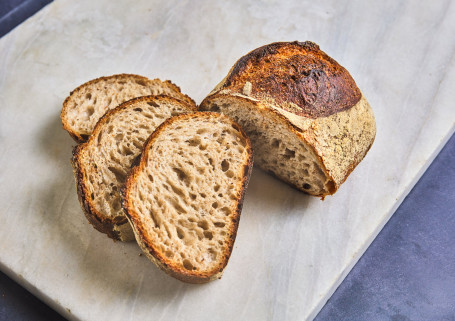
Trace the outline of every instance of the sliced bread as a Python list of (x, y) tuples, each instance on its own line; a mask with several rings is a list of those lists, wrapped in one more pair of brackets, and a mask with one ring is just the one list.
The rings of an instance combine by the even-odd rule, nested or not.
[(220, 112), (231, 117), (243, 127), (251, 139), (255, 153), (255, 165), (303, 191), (322, 198), (335, 192), (364, 157), (374, 141), (376, 131), (376, 127), (373, 111), (348, 71), (322, 51), (315, 43), (307, 42), (285, 42), (273, 43), (254, 50), (238, 60), (223, 80), (201, 103), (200, 110)]
[(172, 276), (185, 282), (201, 283), (220, 278), (231, 254), (240, 217), (244, 193), (248, 183), (252, 165), (252, 151), (249, 139), (240, 127), (226, 116), (215, 113), (199, 113), (176, 116), (169, 119), (158, 128), (145, 143), (140, 162), (129, 175), (122, 194), (125, 212), (133, 228), (137, 241), (146, 255), (159, 267)]
[(78, 143), (86, 141), (93, 130), (98, 121), (107, 111), (116, 107), (120, 104), (133, 98), (143, 96), (164, 94), (194, 105), (194, 101), (186, 95), (182, 94), (179, 87), (169, 81), (162, 81), (158, 79), (150, 79), (138, 75), (128, 74), (119, 74), (106, 77), (97, 78), (86, 83), (73, 90), (70, 94), (64, 101), (61, 116), (63, 127)]
[(127, 241), (134, 240), (134, 235), (121, 206), (120, 191), (130, 170), (133, 162), (140, 154), (143, 143), (158, 126), (168, 118), (174, 115), (196, 111), (194, 105), (166, 96), (145, 96), (128, 101), (107, 113), (97, 124), (92, 134), (87, 142), (79, 145), (74, 149), (72, 160), (80, 203), (89, 222), (99, 231), (105, 233), (110, 237), (116, 240)]

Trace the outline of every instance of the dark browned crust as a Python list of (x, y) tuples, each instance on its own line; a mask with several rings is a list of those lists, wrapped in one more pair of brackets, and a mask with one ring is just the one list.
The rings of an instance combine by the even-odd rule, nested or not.
[(108, 80), (116, 78), (132, 78), (146, 82), (160, 81), (166, 84), (171, 87), (177, 92), (181, 94), (180, 100), (192, 105), (196, 106), (195, 101), (188, 96), (182, 93), (180, 87), (168, 80), (162, 81), (158, 78), (152, 79), (142, 76), (133, 74), (127, 74), (123, 73), (109, 76), (105, 76), (94, 79), (87, 82), (79, 86), (70, 92), (70, 94), (64, 101), (60, 116), (61, 118), (63, 127), (77, 143), (82, 143), (88, 140), (89, 137), (86, 135), (80, 135), (72, 130), (67, 120), (66, 115), (66, 111), (69, 102), (72, 96), (76, 93), (82, 90), (86, 87), (99, 82)]
[[(157, 128), (144, 144), (143, 152), (139, 164), (132, 169), (121, 192), (122, 198), (122, 206), (126, 215), (133, 227), (138, 242), (146, 255), (151, 256), (152, 261), (159, 267), (169, 275), (184, 282), (191, 283), (206, 283), (218, 277), (220, 277), (230, 258), (237, 233), (244, 197), (252, 170), (253, 164), (253, 152), (251, 142), (241, 126), (236, 123), (226, 116), (217, 113), (209, 112), (197, 112), (192, 114), (184, 114), (172, 117), (167, 120)], [(161, 252), (154, 247), (153, 242), (148, 236), (146, 232), (147, 227), (141, 223), (136, 214), (129, 201), (129, 191), (148, 160), (148, 152), (156, 139), (165, 128), (172, 123), (178, 120), (201, 117), (222, 117), (230, 120), (235, 128), (240, 132), (247, 142), (246, 148), (249, 156), (247, 162), (244, 166), (243, 171), (243, 177), (239, 191), (237, 207), (235, 212), (232, 216), (232, 225), (229, 232), (229, 241), (220, 263), (211, 270), (199, 272), (189, 271), (176, 265), (170, 260), (165, 257)]]
[(243, 93), (244, 87), (247, 82), (251, 83), (251, 91), (248, 95), (257, 99), (273, 99), (274, 103), (284, 109), (297, 115), (304, 116), (310, 118), (326, 117), (338, 112), (348, 109), (355, 105), (361, 98), (361, 93), (355, 82), (347, 70), (318, 48), (320, 47), (312, 42), (296, 42), (278, 42), (263, 46), (252, 51), (238, 60), (219, 89), (229, 88), (232, 92)]
[(82, 166), (82, 161), (81, 159), (83, 150), (92, 143), (104, 124), (108, 121), (111, 116), (136, 103), (141, 101), (170, 100), (187, 106), (189, 111), (195, 111), (196, 107), (192, 104), (187, 104), (184, 102), (175, 98), (164, 95), (159, 95), (155, 96), (146, 96), (134, 98), (107, 112), (97, 123), (88, 141), (75, 147), (73, 150), (73, 154), (71, 161), (75, 178), (78, 196), (82, 208), (85, 215), (94, 228), (101, 232), (106, 234), (111, 238), (115, 240), (121, 240), (119, 232), (115, 230), (115, 226), (120, 226), (128, 223), (127, 217), (116, 217), (113, 219), (106, 217), (103, 214), (96, 210), (91, 200), (90, 194), (86, 185), (87, 179), (84, 166)]
[[(335, 181), (328, 171), (323, 159), (316, 150), (314, 145), (307, 141), (302, 133), (302, 129), (298, 128), (288, 120), (285, 116), (270, 108), (264, 108), (260, 102), (241, 96), (234, 96), (226, 94), (213, 93), (215, 94), (210, 95), (203, 100), (199, 106), (200, 110), (210, 111), (211, 101), (219, 97), (232, 98), (238, 99), (253, 105), (255, 108), (263, 113), (269, 113), (272, 118), (277, 122), (281, 122), (287, 126), (287, 128), (303, 141), (312, 151), (318, 160), (324, 172), (328, 178), (329, 189), (327, 193), (318, 194), (312, 193), (301, 186), (296, 186), (293, 182), (278, 176), (275, 172), (268, 170), (263, 170), (266, 172), (276, 177), (291, 186), (308, 194), (319, 197), (323, 200), (328, 195), (333, 195), (338, 189), (339, 185), (336, 185)], [(355, 168), (355, 164), (351, 170), (351, 171)]]

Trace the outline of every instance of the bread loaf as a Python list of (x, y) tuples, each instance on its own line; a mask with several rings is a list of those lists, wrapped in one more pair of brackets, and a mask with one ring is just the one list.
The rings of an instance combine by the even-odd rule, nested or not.
[(168, 96), (145, 96), (128, 101), (107, 113), (97, 124), (92, 134), (87, 142), (79, 145), (74, 149), (72, 160), (80, 203), (89, 222), (99, 231), (105, 233), (110, 237), (116, 240), (127, 241), (134, 240), (133, 233), (121, 206), (120, 192), (134, 160), (139, 156), (144, 142), (157, 127), (169, 117), (182, 113), (195, 112), (195, 106)]
[(77, 88), (65, 99), (61, 113), (61, 119), (65, 130), (79, 143), (86, 141), (93, 130), (98, 121), (107, 111), (116, 107), (120, 104), (135, 97), (164, 94), (194, 105), (194, 101), (180, 92), (180, 88), (169, 81), (162, 81), (158, 79), (152, 80), (141, 76), (129, 74), (119, 74), (111, 76), (98, 78), (83, 84)]
[(198, 283), (207, 282), (221, 276), (230, 256), (236, 235), (245, 190), (247, 186), (252, 166), (252, 152), (249, 140), (241, 128), (227, 117), (216, 113), (199, 113), (176, 116), (169, 119), (160, 126), (145, 143), (140, 162), (133, 170), (129, 176), (122, 192), (124, 209), (136, 235), (136, 239), (146, 255), (158, 266), (172, 276), (185, 282)]
[(267, 45), (254, 50), (238, 60), (227, 75), (203, 101), (200, 106), (200, 110), (220, 112), (231, 117), (242, 126), (251, 139), (255, 154), (255, 165), (303, 191), (322, 198), (335, 192), (364, 157), (374, 141), (376, 130), (375, 119), (371, 108), (348, 71), (322, 51), (315, 43), (308, 42), (280, 42)]

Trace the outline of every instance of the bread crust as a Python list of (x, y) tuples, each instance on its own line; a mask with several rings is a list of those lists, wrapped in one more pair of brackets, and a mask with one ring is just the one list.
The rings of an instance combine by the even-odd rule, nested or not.
[[(144, 144), (143, 150), (140, 161), (131, 171), (121, 192), (122, 198), (122, 206), (128, 219), (133, 227), (133, 230), (137, 241), (143, 251), (152, 262), (168, 274), (173, 277), (188, 283), (205, 283), (215, 279), (220, 278), (232, 252), (234, 243), (237, 233), (245, 192), (250, 178), (253, 165), (253, 152), (251, 142), (241, 127), (226, 116), (210, 112), (197, 112), (192, 114), (184, 114), (175, 116), (168, 119), (157, 128)], [(151, 147), (156, 139), (165, 128), (174, 122), (183, 119), (202, 117), (224, 117), (229, 119), (245, 139), (247, 143), (245, 147), (248, 153), (248, 158), (247, 162), (243, 167), (242, 179), (237, 197), (237, 204), (230, 229), (228, 242), (219, 264), (210, 270), (201, 272), (189, 271), (175, 264), (156, 248), (152, 239), (149, 238), (146, 229), (140, 221), (129, 201), (129, 190), (147, 162), (148, 156), (148, 151)]]
[(69, 106), (69, 104), (73, 97), (75, 95), (86, 88), (91, 86), (99, 82), (101, 82), (115, 79), (120, 80), (128, 79), (132, 79), (146, 83), (161, 82), (167, 86), (173, 89), (176, 93), (180, 93), (179, 100), (183, 101), (189, 104), (196, 106), (195, 101), (188, 96), (182, 93), (180, 87), (168, 80), (162, 81), (158, 78), (152, 79), (142, 76), (134, 74), (129, 74), (123, 73), (109, 76), (105, 76), (94, 79), (87, 82), (79, 86), (69, 93), (70, 94), (64, 101), (60, 116), (61, 118), (63, 127), (77, 143), (82, 143), (88, 140), (88, 136), (77, 133), (70, 124), (67, 117)]
[(109, 111), (99, 120), (88, 141), (73, 148), (73, 154), (71, 161), (75, 178), (78, 196), (82, 208), (85, 215), (94, 228), (103, 233), (107, 234), (107, 236), (115, 240), (124, 241), (130, 241), (134, 240), (134, 234), (120, 231), (125, 231), (124, 225), (129, 223), (126, 216), (113, 218), (107, 217), (98, 211), (91, 200), (90, 193), (87, 186), (87, 176), (82, 163), (82, 152), (85, 147), (90, 145), (96, 138), (98, 134), (102, 129), (103, 125), (109, 120), (111, 116), (122, 111), (130, 106), (142, 101), (153, 101), (157, 99), (162, 99), (180, 103), (186, 105), (189, 111), (195, 111), (196, 107), (192, 104), (187, 104), (177, 99), (163, 95), (156, 96), (146, 96), (134, 98)]
[(257, 48), (238, 60), (233, 67), (219, 89), (229, 88), (232, 92), (243, 93), (246, 82), (250, 83), (249, 96), (258, 99), (265, 100), (269, 99), (282, 108), (297, 115), (312, 118), (325, 117), (349, 108), (356, 104), (361, 99), (361, 94), (349, 72), (326, 54), (314, 43), (308, 41), (307, 42), (277, 42)]
[[(368, 103), (356, 85), (349, 73), (334, 60), (321, 51), (316, 44), (309, 42), (300, 43), (296, 42), (284, 43), (275, 43), (258, 48), (238, 60), (228, 74), (200, 104), (199, 110), (209, 110), (216, 101), (225, 100), (237, 101), (245, 103), (268, 119), (281, 123), (300, 140), (304, 142), (314, 153), (327, 179), (325, 185), (328, 191), (317, 194), (312, 193), (297, 185), (292, 180), (279, 178), (300, 190), (323, 199), (327, 195), (333, 195), (370, 149), (375, 137), (376, 129), (374, 115)], [(307, 88), (305, 79), (312, 75), (320, 75), (314, 81), (323, 88), (332, 88), (332, 94), (316, 91), (312, 100), (305, 98), (312, 88)], [(291, 85), (277, 86), (286, 82)]]

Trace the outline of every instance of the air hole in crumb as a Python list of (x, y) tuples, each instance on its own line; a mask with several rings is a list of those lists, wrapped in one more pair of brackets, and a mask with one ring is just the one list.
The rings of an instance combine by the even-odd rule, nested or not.
[(171, 258), (173, 256), (173, 252), (169, 250), (168, 249), (165, 253), (166, 257)]
[(210, 231), (204, 231), (204, 236), (210, 240), (214, 239), (213, 238), (213, 233)]
[(209, 228), (208, 222), (205, 220), (201, 220), (203, 221), (199, 221), (197, 225), (203, 229), (206, 230)]
[(218, 206), (218, 202), (214, 202), (213, 204), (212, 202), (212, 206), (215, 210)]
[(220, 110), (220, 107), (217, 105), (215, 104), (210, 107), (210, 111), (217, 112), (221, 111)]
[(179, 227), (176, 227), (177, 235), (179, 239), (183, 239), (184, 238), (184, 234), (183, 230)]
[(225, 224), (224, 222), (216, 222), (214, 223), (215, 227), (222, 228), (226, 225)]
[(147, 101), (147, 104), (152, 107), (159, 107), (159, 105), (153, 101)]
[(87, 93), (85, 96), (86, 99), (90, 100), (92, 98), (92, 94), (91, 93)]
[(126, 177), (125, 173), (121, 170), (117, 168), (110, 166), (108, 168), (109, 172), (110, 171), (114, 174), (118, 182), (122, 183), (124, 182)]
[(218, 192), (220, 188), (220, 185), (216, 184), (218, 185), (215, 185), (214, 190), (216, 192)]
[(124, 147), (122, 151), (123, 154), (127, 156), (133, 155), (135, 153), (128, 147)]
[(140, 85), (145, 87), (146, 86), (148, 85), (146, 84), (145, 80), (136, 80), (136, 83)]
[(94, 107), (90, 106), (92, 107), (88, 107), (87, 112), (89, 117), (93, 115), (94, 111)]
[(200, 195), (202, 198), (206, 198), (207, 195), (204, 193), (200, 193)]
[(187, 176), (185, 172), (180, 169), (176, 168), (173, 168), (173, 170), (177, 175), (179, 179), (179, 180), (183, 181), (187, 179), (188, 176)]
[(194, 194), (190, 193), (190, 198), (193, 200), (195, 200), (197, 196)]
[(134, 111), (138, 112), (142, 112), (144, 110), (141, 108), (135, 108)]
[(183, 261), (183, 265), (185, 269), (190, 270), (194, 270), (197, 268), (195, 267), (194, 267), (192, 263), (187, 259), (184, 259)]
[(153, 176), (149, 174), (148, 177), (151, 182), (153, 182), (154, 181)]
[(234, 172), (231, 170), (230, 170), (226, 172), (226, 176), (230, 178), (234, 177)]
[(91, 199), (94, 200), (94, 193), (91, 193)]
[(121, 207), (120, 205), (120, 201), (117, 199), (115, 199), (113, 203), (113, 207), (114, 211), (118, 211)]
[(273, 139), (272, 142), (272, 147), (278, 148), (280, 144), (280, 141), (277, 139)]
[(285, 148), (285, 152), (284, 156), (286, 159), (290, 159), (295, 157), (295, 151), (291, 150), (287, 148)]
[(198, 129), (196, 133), (200, 135), (206, 133), (207, 131), (207, 129), (203, 128), (199, 129)]
[(221, 168), (223, 172), (226, 172), (229, 168), (230, 165), (228, 161), (227, 160), (223, 160), (221, 164)]
[(306, 183), (304, 184), (303, 185), (303, 189), (307, 190), (311, 189), (311, 185), (307, 183)]
[(203, 144), (199, 145), (199, 149), (202, 150), (206, 150), (207, 149), (207, 145), (201, 145)]
[(176, 201), (174, 199), (171, 203), (172, 205), (176, 210), (179, 214), (186, 213), (186, 210)]
[(100, 144), (101, 143), (102, 135), (103, 137), (103, 132), (100, 132), (100, 133), (97, 138), (97, 143)]
[(221, 207), (221, 210), (226, 216), (231, 214), (231, 210), (227, 207), (223, 207), (222, 209)]
[(187, 141), (188, 142), (190, 146), (196, 146), (200, 144), (201, 142), (199, 138), (195, 137), (196, 138), (193, 138)]

